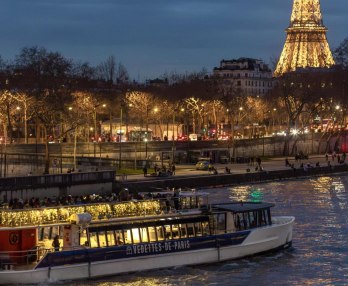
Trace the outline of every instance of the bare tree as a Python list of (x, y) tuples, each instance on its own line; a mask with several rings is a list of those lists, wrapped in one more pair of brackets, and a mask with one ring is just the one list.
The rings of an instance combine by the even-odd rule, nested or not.
[(97, 68), (99, 72), (101, 78), (108, 82), (109, 83), (113, 84), (116, 78), (116, 72), (117, 66), (115, 57), (112, 55), (106, 59), (106, 60), (99, 64)]
[(344, 67), (348, 67), (348, 37), (342, 41), (338, 47), (334, 50), (333, 55), (337, 64), (341, 65)]
[(140, 119), (141, 124), (145, 123), (145, 127), (147, 131), (148, 129), (150, 111), (156, 104), (156, 103), (154, 95), (147, 92), (141, 91), (131, 91), (126, 93), (126, 100), (128, 104), (132, 109), (136, 111), (133, 114)]
[(33, 114), (33, 106), (34, 98), (28, 94), (24, 92), (14, 92), (13, 94), (13, 98), (22, 106), (23, 110), (24, 133), (25, 143), (26, 145), (28, 142), (28, 128), (27, 124), (30, 119), (32, 118)]

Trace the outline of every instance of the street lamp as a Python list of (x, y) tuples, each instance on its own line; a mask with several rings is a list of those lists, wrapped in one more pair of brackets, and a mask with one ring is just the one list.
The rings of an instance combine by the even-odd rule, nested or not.
[(173, 132), (172, 137), (172, 164), (174, 164), (175, 152), (175, 138), (174, 134), (175, 130), (174, 131), (175, 125), (175, 110), (173, 113), (173, 119), (172, 126), (173, 124), (172, 128)]
[(20, 134), (20, 120), (21, 122), (20, 117), (21, 117), (20, 115), (20, 111), (21, 109), (18, 105), (16, 108), (18, 114), (17, 121), (17, 128), (16, 126), (17, 130), (17, 139), (19, 144), (20, 138), (19, 140)]
[(106, 106), (106, 104), (96, 104), (98, 105), (94, 105), (94, 139), (97, 143), (98, 139), (97, 138), (98, 135), (97, 130), (98, 132), (97, 127), (97, 107), (102, 106), (104, 109)]
[(122, 126), (123, 114), (123, 110), (122, 105), (121, 103), (120, 116), (120, 121), (119, 138), (119, 169), (121, 169), (121, 164), (122, 148)]
[(146, 138), (144, 138), (145, 146), (145, 159), (147, 162), (147, 145), (148, 139)]
[(272, 119), (272, 134), (274, 132), (275, 120), (275, 112), (278, 110), (275, 108), (273, 108), (273, 112), (272, 116), (273, 114)]

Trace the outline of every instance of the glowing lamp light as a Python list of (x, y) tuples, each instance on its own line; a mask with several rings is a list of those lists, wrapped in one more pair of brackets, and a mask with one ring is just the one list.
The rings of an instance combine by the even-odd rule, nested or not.
[(300, 132), (296, 129), (292, 129), (291, 132), (291, 134), (296, 135)]
[(122, 202), (105, 203), (93, 204), (64, 206), (35, 209), (14, 210), (8, 209), (4, 209), (0, 210), (0, 225), (3, 227), (34, 226), (59, 223), (69, 223), (69, 219), (73, 214), (88, 213), (92, 216), (92, 220), (98, 220), (122, 217), (137, 216), (154, 215), (161, 212), (161, 205), (159, 200), (152, 200), (150, 201)]

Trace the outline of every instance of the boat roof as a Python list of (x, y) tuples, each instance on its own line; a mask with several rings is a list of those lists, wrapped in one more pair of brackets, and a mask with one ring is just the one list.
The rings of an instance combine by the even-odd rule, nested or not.
[(274, 204), (270, 203), (260, 202), (254, 203), (256, 202), (240, 202), (236, 203), (230, 203), (213, 205), (213, 207), (218, 209), (221, 210), (235, 212), (233, 213), (242, 212), (256, 211), (258, 210), (270, 208), (274, 206)]

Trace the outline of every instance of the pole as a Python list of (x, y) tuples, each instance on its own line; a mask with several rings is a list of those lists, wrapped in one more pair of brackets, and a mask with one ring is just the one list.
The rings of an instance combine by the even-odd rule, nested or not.
[(8, 176), (7, 175), (7, 152), (6, 147), (7, 145), (6, 140), (7, 142), (7, 138), (5, 135), (5, 141), (4, 156), (4, 177)]
[(173, 132), (172, 137), (172, 164), (174, 164), (175, 158), (174, 159), (175, 155), (175, 138), (174, 133), (175, 129), (174, 131), (175, 119), (175, 110), (173, 113), (173, 120), (172, 124), (173, 124), (172, 128)]
[(60, 144), (60, 172), (62, 175), (63, 171), (63, 154), (62, 145), (62, 141)]
[(112, 122), (112, 113), (110, 108), (109, 117), (109, 122), (110, 134), (110, 138), (109, 139), (111, 143), (112, 140), (112, 129), (113, 125)]
[(121, 165), (122, 149), (122, 128), (123, 112), (122, 107), (121, 105), (120, 116), (120, 126), (119, 133), (120, 131), (119, 148), (119, 169), (121, 169)]
[(2, 144), (0, 144), (1, 146), (0, 163), (0, 177), (2, 177), (2, 170), (3, 156), (3, 149)]
[(76, 172), (76, 153), (77, 137), (77, 128), (75, 128), (74, 141), (74, 169)]
[(25, 99), (24, 102), (24, 125), (25, 133), (24, 131), (25, 135), (24, 133), (25, 137), (25, 144), (28, 144), (28, 138), (27, 123), (27, 104)]
[(97, 114), (96, 107), (94, 107), (94, 141), (97, 142)]

